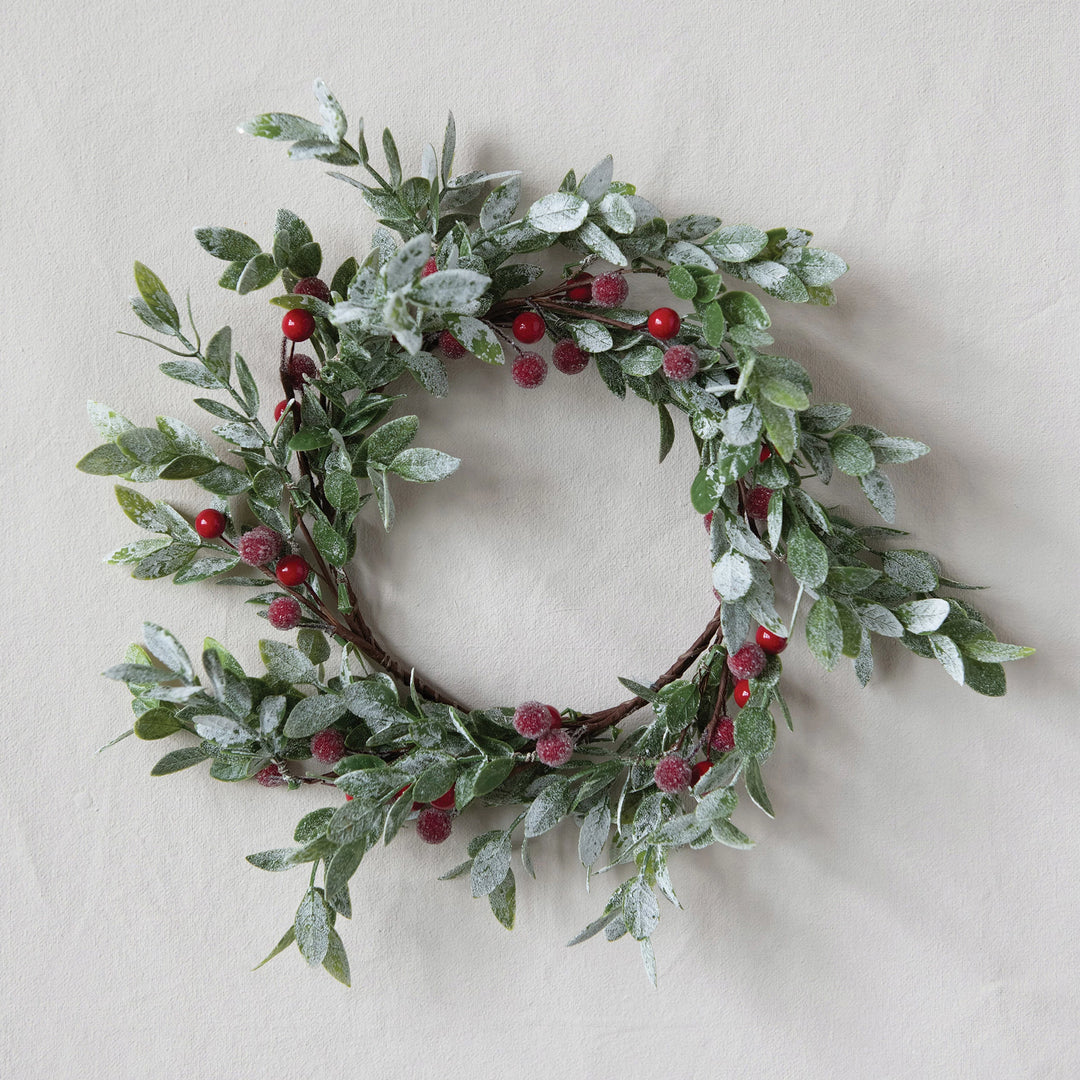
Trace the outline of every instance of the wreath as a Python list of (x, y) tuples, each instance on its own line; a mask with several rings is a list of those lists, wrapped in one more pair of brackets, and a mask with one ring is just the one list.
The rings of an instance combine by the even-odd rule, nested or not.
[[(454, 174), (455, 124), (451, 114), (440, 153), (426, 145), (417, 176), (405, 177), (393, 135), (383, 131), (384, 173), (373, 166), (361, 126), (350, 143), (344, 111), (320, 80), (314, 83), (322, 122), (271, 112), (240, 125), (247, 134), (291, 143), (288, 156), (363, 170), (368, 182), (337, 170), (379, 219), (370, 253), (322, 278), (323, 251), (299, 216), (279, 211), (270, 248), (232, 228), (196, 228), (201, 247), (227, 264), (218, 284), (243, 296), (281, 281), (272, 303), (283, 309), (281, 355), (248, 367), (224, 326), (203, 343), (187, 304), (188, 330), (160, 277), (136, 262), (134, 312), (168, 353), (161, 373), (218, 396), (193, 399), (213, 419), (224, 453), (187, 422), (165, 416), (143, 427), (91, 401), (89, 417), (104, 441), (78, 463), (83, 472), (124, 478), (115, 493), (125, 515), (149, 533), (107, 556), (139, 579), (212, 580), (238, 592), (274, 633), (259, 643), (266, 673), (252, 676), (218, 640), (204, 641), (201, 676), (178, 639), (152, 622), (107, 675), (128, 685), (135, 721), (116, 739), (185, 737), (151, 769), (159, 777), (208, 761), (211, 777), (272, 787), (334, 786), (337, 799), (300, 819), (291, 844), (247, 856), (266, 871), (309, 868), (297, 916), (266, 959), (296, 943), (304, 958), (348, 985), (350, 969), (335, 919), (351, 916), (349, 881), (367, 852), (413, 824), (420, 841), (442, 844), (471, 804), (513, 807), (510, 823), (469, 839), (466, 859), (442, 876), (464, 877), (507, 929), (515, 917), (514, 845), (530, 877), (536, 840), (568, 817), (580, 828), (578, 852), (588, 875), (628, 867), (596, 920), (570, 940), (633, 938), (655, 983), (652, 934), (660, 916), (658, 893), (676, 905), (668, 864), (677, 849), (753, 845), (732, 819), (741, 789), (766, 815), (773, 813), (762, 772), (775, 741), (774, 709), (793, 724), (781, 688), (781, 654), (802, 608), (808, 649), (827, 670), (849, 657), (861, 685), (872, 677), (874, 637), (892, 638), (982, 695), (1005, 693), (1003, 664), (1032, 650), (1000, 642), (970, 601), (950, 595), (972, 587), (945, 576), (932, 553), (896, 545), (894, 489), (882, 467), (914, 460), (929, 450), (923, 443), (857, 423), (844, 403), (811, 403), (811, 380), (800, 363), (772, 352), (767, 308), (742, 282), (784, 302), (830, 305), (846, 263), (796, 227), (764, 230), (693, 213), (669, 221), (629, 183), (614, 180), (611, 157), (520, 211), (520, 172)], [(593, 713), (537, 701), (481, 709), (462, 703), (381, 646), (350, 573), (359, 513), (374, 510), (388, 532), (395, 520), (394, 484), (441, 482), (460, 464), (445, 452), (416, 446), (417, 416), (386, 417), (417, 387), (439, 398), (448, 394), (447, 359), (508, 364), (517, 386), (534, 389), (548, 376), (543, 340), (560, 375), (581, 376), (592, 366), (618, 399), (632, 392), (658, 416), (661, 461), (675, 440), (674, 413), (685, 415), (701, 462), (689, 498), (704, 519), (717, 609), (693, 643), (656, 678), (620, 679), (630, 697)], [(853, 477), (884, 524), (858, 524), (808, 490), (808, 480), (828, 485), (837, 472)], [(208, 495), (195, 521), (127, 485), (191, 480)], [(631, 283), (642, 274), (664, 279), (681, 308), (634, 309)], [(792, 612), (777, 614), (773, 582), (775, 572), (790, 573), (799, 587)], [(556, 281), (522, 256), (555, 248), (567, 259)], [(283, 395), (271, 411), (259, 394), (276, 365)]]

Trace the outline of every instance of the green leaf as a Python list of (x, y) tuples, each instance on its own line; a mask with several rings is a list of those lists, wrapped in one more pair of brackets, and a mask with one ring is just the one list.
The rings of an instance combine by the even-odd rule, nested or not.
[(295, 943), (295, 929), (291, 925), (274, 948), (253, 970), (257, 970)]
[(678, 299), (691, 300), (697, 295), (697, 280), (688, 270), (681, 266), (674, 266), (668, 274), (668, 284), (671, 291)]
[(926, 445), (913, 439), (883, 435), (879, 435), (869, 439), (869, 443), (878, 462), (883, 463), (905, 463), (916, 459), (928, 453), (931, 449)]
[(211, 755), (200, 746), (186, 747), (172, 751), (160, 759), (151, 771), (151, 775), (156, 776), (166, 775), (177, 772), (195, 765), (205, 760)]
[(764, 399), (759, 404), (769, 441), (785, 462), (790, 461), (794, 453), (798, 438), (798, 428), (794, 412), (788, 409), (778, 406)]
[(161, 279), (141, 262), (135, 262), (134, 267), (135, 282), (144, 303), (155, 318), (175, 335), (180, 331), (180, 321), (176, 307)]
[(320, 554), (333, 566), (343, 566), (348, 562), (349, 554), (349, 541), (320, 516), (315, 520), (313, 535), (315, 544)]
[(670, 733), (680, 731), (688, 726), (696, 715), (699, 703), (699, 693), (695, 683), (683, 680), (675, 680), (656, 693), (652, 701), (652, 707), (659, 721)]
[(1006, 692), (1006, 678), (1004, 669), (1000, 663), (986, 663), (967, 657), (963, 657), (964, 683), (980, 695), (995, 697), (1003, 696)]
[(812, 653), (826, 670), (834, 670), (842, 651), (844, 642), (843, 630), (835, 601), (827, 597), (820, 597), (814, 604), (807, 618), (806, 627), (806, 636), (808, 645)]
[(264, 287), (272, 282), (278, 276), (279, 268), (271, 254), (260, 252), (248, 261), (241, 272), (236, 285), (236, 290), (241, 296)]
[(335, 929), (331, 926), (328, 931), (328, 941), (327, 950), (322, 962), (323, 968), (338, 981), (347, 987), (351, 986), (349, 965), (343, 941)]
[(611, 824), (611, 811), (606, 796), (586, 813), (579, 835), (578, 850), (580, 860), (583, 866), (590, 867), (598, 860), (608, 840)]
[(319, 966), (323, 961), (328, 951), (330, 930), (327, 906), (321, 892), (313, 887), (308, 889), (298, 909), (294, 924), (297, 945), (310, 966)]
[(815, 287), (827, 285), (846, 272), (848, 268), (847, 264), (838, 256), (823, 249), (805, 247), (795, 268), (797, 273), (806, 285)]
[(416, 482), (436, 482), (452, 474), (460, 464), (460, 459), (431, 448), (411, 448), (399, 452), (388, 465), (388, 469), (405, 479)]
[(673, 421), (667, 409), (663, 404), (658, 404), (658, 410), (660, 425), (660, 435), (659, 462), (662, 463), (672, 448), (675, 438), (675, 430)]
[(503, 350), (498, 338), (492, 328), (478, 319), (468, 316), (449, 315), (446, 319), (448, 328), (459, 343), (479, 359), (489, 364), (502, 365), (504, 361)]
[(726, 330), (726, 321), (722, 304), (714, 302), (707, 305), (702, 315), (702, 325), (703, 333), (707, 343), (714, 348), (719, 348), (723, 343)]
[(754, 258), (768, 245), (768, 235), (761, 230), (748, 225), (721, 226), (703, 240), (700, 246), (720, 261), (730, 263), (742, 263)]
[(876, 468), (859, 478), (861, 486), (868, 500), (886, 522), (891, 523), (895, 520), (896, 503), (894, 491), (891, 482), (886, 475)]
[(163, 738), (183, 729), (183, 725), (178, 721), (172, 711), (164, 708), (153, 708), (144, 713), (134, 721), (133, 730), (136, 737), (145, 740), (155, 740)]
[(143, 558), (135, 567), (131, 575), (138, 580), (150, 580), (166, 576), (181, 570), (191, 562), (197, 550), (197, 546), (175, 542)]
[(734, 601), (746, 596), (754, 582), (754, 575), (750, 563), (743, 554), (733, 551), (728, 551), (714, 565), (712, 578), (713, 586), (725, 601)]
[(650, 937), (659, 921), (659, 907), (657, 899), (651, 887), (640, 876), (631, 882), (623, 900), (623, 914), (627, 929), (635, 940), (641, 941)]
[(746, 790), (755, 804), (770, 817), (774, 817), (775, 815), (762, 778), (759, 761), (756, 757), (751, 757), (746, 766), (745, 777)]
[(220, 496), (225, 497), (242, 493), (251, 487), (251, 480), (244, 472), (229, 465), (220, 464), (205, 474), (196, 477), (196, 483), (202, 488)]
[(829, 572), (829, 556), (825, 545), (805, 526), (801, 526), (790, 535), (788, 542), (788, 564), (792, 574), (800, 583), (814, 589), (824, 583)]
[(510, 869), (511, 851), (510, 833), (501, 833), (486, 842), (477, 852), (474, 858), (470, 876), (472, 895), (476, 897), (488, 895), (502, 883)]
[(521, 175), (515, 175), (506, 180), (489, 194), (482, 205), (480, 213), (480, 226), (483, 231), (490, 232), (509, 223), (512, 219), (520, 198), (521, 188)]
[(219, 227), (201, 227), (194, 230), (194, 234), (199, 244), (214, 257), (232, 262), (241, 261), (245, 263), (260, 252), (260, 246), (255, 240), (243, 233), (229, 228)]
[(589, 210), (589, 204), (582, 198), (567, 192), (558, 192), (543, 197), (532, 204), (526, 215), (526, 221), (535, 228), (543, 232), (557, 234), (575, 230), (584, 222)]
[(770, 327), (771, 320), (765, 308), (757, 298), (749, 293), (741, 291), (733, 291), (722, 294), (719, 301), (723, 313), (728, 323), (760, 330)]
[(295, 705), (289, 714), (284, 727), (284, 734), (291, 738), (301, 738), (308, 737), (328, 728), (343, 716), (347, 710), (346, 702), (339, 696), (332, 694), (322, 694), (304, 698)]
[(855, 477), (863, 477), (875, 469), (875, 456), (868, 443), (858, 436), (848, 431), (839, 431), (831, 438), (830, 447), (836, 466), (842, 471)]
[(949, 674), (958, 684), (963, 685), (965, 680), (963, 659), (956, 643), (945, 634), (931, 633), (927, 639), (935, 656)]
[(177, 361), (166, 361), (159, 365), (159, 370), (168, 377), (205, 389), (223, 389), (224, 385), (200, 363), (192, 360), (181, 360)]
[(882, 557), (883, 570), (889, 578), (913, 592), (931, 592), (938, 587), (938, 573), (934, 560), (927, 553), (915, 550), (896, 550), (885, 552)]
[(527, 839), (541, 835), (552, 828), (568, 813), (573, 802), (573, 791), (571, 781), (561, 775), (540, 792), (530, 806), (524, 821), (524, 833)]
[(143, 635), (146, 648), (149, 653), (171, 671), (179, 673), (188, 681), (192, 680), (194, 675), (193, 667), (187, 653), (174, 635), (158, 625), (148, 622), (143, 623)]
[(745, 758), (753, 758), (767, 755), (772, 749), (775, 739), (775, 724), (768, 709), (748, 706), (741, 710), (735, 718), (734, 729), (736, 748)]
[(271, 640), (260, 640), (259, 647), (261, 656), (271, 677), (275, 680), (297, 684), (318, 682), (318, 674), (314, 665), (298, 649), (285, 643)]
[(493, 913), (498, 921), (509, 930), (513, 929), (515, 919), (516, 903), (516, 886), (513, 871), (508, 869), (505, 877), (500, 885), (488, 894), (489, 904)]
[(606, 352), (612, 348), (613, 340), (610, 332), (606, 326), (587, 319), (568, 320), (564, 325), (577, 345), (583, 350), (593, 354)]
[(87, 400), (87, 410), (89, 418), (101, 438), (113, 443), (124, 432), (136, 426), (127, 419), (109, 407), (96, 401)]
[(106, 443), (89, 452), (77, 463), (76, 468), (85, 473), (93, 475), (124, 475), (130, 472), (135, 468), (137, 463), (113, 443)]
[(418, 429), (419, 421), (415, 414), (394, 419), (383, 425), (366, 438), (362, 445), (367, 454), (369, 460), (387, 464), (396, 458), (412, 441)]
[(1032, 648), (985, 639), (964, 640), (959, 643), (961, 651), (969, 658), (986, 663), (996, 663), (1015, 660), (1031, 655), (1036, 651)]
[(303, 452), (323, 448), (331, 445), (333, 441), (328, 431), (315, 428), (303, 428), (289, 439), (288, 445), (289, 449), (295, 452)]
[[(769, 401), (778, 406), (798, 411), (807, 408), (809, 404), (809, 399), (806, 393), (796, 385), (786, 379), (773, 376), (766, 376), (757, 380), (759, 393)], [(873, 458), (871, 454), (871, 463)]]
[(895, 613), (908, 631), (914, 634), (927, 634), (936, 631), (948, 616), (950, 610), (948, 602), (941, 598), (931, 598), (929, 599), (913, 601), (902, 605), (896, 609)]
[(425, 308), (452, 311), (466, 308), (481, 297), (491, 283), (490, 277), (468, 269), (449, 269), (436, 272), (421, 280), (411, 289), (409, 296), (412, 301)]
[(263, 138), (280, 141), (300, 141), (315, 140), (323, 137), (324, 133), (320, 126), (299, 116), (283, 113), (266, 113), (241, 122), (237, 129), (242, 133)]

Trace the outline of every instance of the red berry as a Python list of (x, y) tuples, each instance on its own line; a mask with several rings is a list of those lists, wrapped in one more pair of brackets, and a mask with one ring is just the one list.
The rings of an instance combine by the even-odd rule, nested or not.
[(521, 735), (527, 738), (535, 739), (544, 734), (552, 728), (552, 718), (549, 707), (538, 701), (528, 701), (519, 705), (514, 712), (512, 723), (516, 731)]
[(691, 771), (692, 778), (691, 782), (694, 786), (712, 767), (712, 762), (708, 761), (701, 761), (694, 764)]
[(417, 821), (417, 834), (422, 841), (429, 844), (441, 844), (450, 836), (452, 829), (452, 822), (450, 814), (445, 811), (430, 806), (420, 811)]
[(309, 573), (309, 566), (301, 556), (293, 554), (285, 556), (277, 564), (275, 570), (276, 577), (281, 584), (290, 587), (300, 586), (307, 578)]
[(453, 809), (455, 805), (455, 786), (452, 786), (447, 792), (435, 799), (431, 800), (431, 805), (437, 809), (447, 811)]
[(304, 309), (294, 309), (287, 312), (282, 320), (282, 333), (288, 339), (294, 342), (305, 341), (311, 337), (315, 328), (315, 321), (313, 316)]
[(551, 729), (562, 728), (562, 718), (559, 712), (552, 706), (548, 705), (546, 707), (551, 717)]
[(306, 381), (317, 378), (319, 371), (318, 367), (313, 358), (305, 354), (296, 353), (289, 359), (289, 375), (294, 384), (302, 384)]
[(552, 362), (556, 369), (565, 374), (575, 374), (581, 372), (587, 365), (589, 361), (589, 356), (570, 339), (563, 339), (555, 345), (552, 354)]
[(293, 629), (298, 625), (302, 612), (300, 603), (293, 596), (278, 596), (270, 603), (267, 612), (267, 618), (270, 624), (276, 629), (286, 631)]
[(288, 406), (288, 400), (282, 400), (275, 406), (274, 413), (274, 418), (275, 422), (279, 421)]
[(766, 653), (774, 655), (778, 654), (786, 648), (788, 639), (772, 632), (763, 626), (759, 626), (756, 632), (755, 638), (757, 643)]
[(734, 720), (730, 717), (725, 715), (720, 717), (709, 744), (711, 749), (721, 753), (727, 753), (735, 748), (734, 732)]
[(571, 286), (566, 293), (566, 299), (573, 302), (589, 302), (592, 298), (592, 275), (586, 272), (581, 272), (568, 279), (567, 284)]
[(525, 344), (534, 344), (543, 338), (546, 329), (544, 321), (538, 314), (532, 311), (526, 311), (519, 314), (515, 319), (513, 325), (513, 333), (516, 339)]
[(744, 502), (744, 507), (748, 515), (753, 518), (760, 519), (767, 517), (772, 490), (761, 486), (756, 486), (747, 493)]
[(679, 332), (681, 325), (680, 315), (671, 308), (663, 307), (655, 310), (648, 316), (647, 327), (649, 332), (655, 339), (666, 340), (672, 338)]
[(199, 536), (205, 539), (212, 539), (220, 537), (224, 533), (227, 523), (225, 515), (216, 509), (208, 508), (200, 512), (195, 519), (195, 528)]
[(260, 525), (243, 534), (237, 544), (237, 550), (242, 561), (251, 566), (262, 566), (276, 559), (281, 552), (284, 542), (280, 535), (265, 525)]
[(438, 340), (438, 345), (445, 356), (449, 359), (457, 359), (465, 355), (467, 350), (447, 329), (440, 333)]
[(566, 764), (572, 758), (574, 747), (574, 739), (569, 730), (560, 727), (554, 728), (543, 735), (536, 741), (536, 751), (538, 759), (544, 764), (553, 767), (559, 767)]
[(345, 738), (341, 731), (334, 728), (328, 728), (312, 736), (310, 745), (313, 758), (317, 761), (324, 764), (334, 764), (343, 757), (346, 749)]
[(699, 370), (698, 352), (690, 345), (676, 345), (666, 350), (663, 357), (663, 371), (668, 378), (677, 381), (684, 381), (693, 377)]
[(277, 765), (269, 765), (255, 774), (255, 778), (260, 785), (266, 787), (273, 787), (284, 786), (287, 782)]
[(438, 271), (437, 263), (435, 258), (431, 257), (426, 262), (421, 272), (421, 278), (425, 278)]
[(350, 794), (346, 794), (345, 797), (346, 801), (352, 801), (354, 797)]
[(767, 444), (763, 444), (759, 456), (759, 462), (763, 462), (772, 456), (772, 450)]
[(536, 388), (544, 382), (547, 372), (547, 365), (543, 357), (535, 353), (523, 353), (514, 360), (511, 370), (513, 379), (520, 388)]
[(711, 526), (714, 514), (714, 511), (709, 511), (703, 518), (704, 525), (706, 532), (711, 533)]
[(736, 678), (749, 679), (758, 677), (765, 668), (766, 658), (764, 650), (757, 644), (749, 641), (727, 657), (727, 667)]
[(684, 790), (690, 786), (692, 771), (690, 766), (685, 759), (676, 753), (671, 753), (660, 760), (654, 771), (654, 782), (659, 790), (666, 793), (675, 793)]
[(598, 276), (592, 281), (591, 294), (593, 303), (602, 308), (616, 308), (623, 304), (629, 294), (629, 284), (624, 275), (617, 272), (610, 272)]
[(751, 696), (751, 692), (748, 680), (744, 678), (738, 681), (735, 686), (733, 692), (733, 698), (737, 706), (740, 708), (744, 707)]
[(330, 304), (332, 298), (330, 289), (323, 280), (317, 277), (306, 277), (297, 282), (292, 291), (292, 295), (309, 295)]

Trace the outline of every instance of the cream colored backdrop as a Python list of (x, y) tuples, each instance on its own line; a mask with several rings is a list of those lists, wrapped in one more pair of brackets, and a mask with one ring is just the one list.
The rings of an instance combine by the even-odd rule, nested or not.
[[(497, 1077), (1069, 1078), (1080, 1074), (1076, 1027), (1078, 842), (1077, 631), (1078, 215), (1076, 14), (1067, 2), (621, 3), (159, 4), (62, 2), (13, 8), (5, 22), (2, 239), (5, 486), (3, 1024), (0, 1074), (14, 1078)], [(860, 693), (848, 668), (825, 677), (792, 647), (785, 680), (797, 720), (766, 767), (778, 820), (741, 808), (736, 819), (760, 841), (753, 854), (715, 849), (673, 867), (685, 912), (666, 908), (656, 937), (661, 989), (649, 989), (633, 945), (562, 945), (601, 908), (606, 879), (587, 896), (570, 831), (552, 834), (536, 850), (539, 881), (519, 881), (518, 929), (508, 935), (461, 883), (434, 880), (461, 857), (468, 826), (435, 851), (408, 836), (364, 864), (353, 887), (357, 917), (344, 928), (355, 979), (350, 993), (291, 954), (249, 972), (290, 922), (303, 882), (251, 869), (242, 856), (286, 841), (297, 817), (330, 796), (215, 784), (201, 772), (151, 779), (160, 743), (93, 752), (128, 723), (123, 689), (98, 677), (149, 617), (194, 643), (211, 633), (253, 662), (261, 624), (225, 589), (135, 582), (100, 556), (136, 533), (112, 501), (110, 481), (76, 474), (72, 465), (95, 441), (82, 407), (90, 395), (145, 423), (162, 411), (209, 427), (182, 387), (155, 374), (160, 354), (113, 331), (139, 328), (125, 306), (134, 258), (154, 267), (209, 331), (228, 321), (272, 402), (276, 308), (216, 288), (217, 265), (193, 243), (192, 226), (224, 223), (267, 239), (279, 205), (304, 215), (333, 263), (365, 249), (373, 221), (351, 189), (234, 130), (236, 119), (267, 108), (313, 115), (310, 80), (319, 74), (375, 135), (389, 123), (412, 168), (453, 107), (459, 124), (458, 169), (523, 167), (530, 198), (612, 151), (617, 171), (671, 214), (708, 210), (730, 221), (807, 226), (852, 264), (834, 310), (774, 308), (780, 347), (810, 368), (821, 400), (849, 400), (863, 420), (931, 443), (932, 456), (894, 471), (903, 524), (957, 576), (994, 586), (980, 599), (1004, 638), (1038, 646), (1038, 656), (1012, 668), (1007, 700), (979, 699), (927, 662), (885, 648), (872, 688)], [(361, 560), (374, 623), (392, 646), (467, 700), (511, 702), (530, 695), (590, 707), (619, 698), (616, 674), (653, 678), (705, 623), (711, 607), (702, 527), (686, 501), (694, 454), (685, 429), (670, 460), (657, 468), (655, 417), (637, 401), (615, 402), (592, 372), (523, 394), (504, 371), (455, 363), (449, 400), (419, 402), (423, 441), (463, 457), (460, 474), (433, 489), (402, 490), (393, 544), (365, 525)], [(857, 508), (854, 488), (839, 481), (835, 497)]]

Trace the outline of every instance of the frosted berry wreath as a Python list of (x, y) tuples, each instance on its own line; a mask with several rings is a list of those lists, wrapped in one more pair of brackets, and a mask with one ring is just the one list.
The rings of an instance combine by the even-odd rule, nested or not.
[[(192, 524), (171, 506), (119, 485), (116, 496), (129, 519), (152, 535), (113, 551), (108, 562), (134, 565), (133, 577), (188, 584), (209, 579), (240, 591), (275, 632), (297, 631), (295, 645), (275, 635), (260, 643), (266, 674), (252, 677), (217, 640), (204, 642), (201, 679), (180, 642), (154, 623), (107, 675), (129, 685), (136, 720), (118, 739), (194, 735), (200, 741), (168, 752), (152, 770), (164, 776), (208, 760), (213, 778), (272, 786), (335, 785), (345, 797), (300, 819), (291, 845), (247, 857), (264, 871), (311, 868), (296, 918), (267, 959), (296, 943), (306, 960), (348, 983), (348, 962), (334, 920), (351, 914), (349, 882), (366, 852), (413, 821), (420, 840), (441, 844), (471, 803), (515, 806), (513, 821), (469, 840), (467, 859), (444, 876), (464, 876), (508, 929), (516, 913), (512, 844), (520, 834), (520, 863), (532, 877), (535, 840), (568, 816), (580, 826), (579, 854), (589, 873), (625, 864), (631, 870), (594, 921), (573, 939), (633, 937), (655, 981), (651, 936), (659, 917), (658, 891), (675, 904), (668, 863), (675, 849), (753, 843), (731, 820), (739, 783), (762, 812), (773, 813), (761, 772), (775, 741), (774, 704), (792, 726), (780, 686), (781, 654), (802, 605), (809, 649), (827, 670), (847, 656), (864, 686), (873, 670), (872, 635), (895, 639), (983, 695), (1005, 693), (1002, 663), (1032, 651), (999, 642), (970, 602), (938, 594), (969, 588), (943, 575), (935, 556), (892, 545), (898, 529), (857, 524), (821, 503), (803, 484), (851, 475), (885, 523), (894, 521), (894, 492), (882, 468), (926, 454), (924, 444), (852, 422), (846, 404), (810, 404), (811, 380), (799, 363), (770, 352), (769, 315), (756, 296), (732, 285), (745, 280), (782, 301), (829, 305), (845, 263), (798, 228), (763, 230), (696, 214), (669, 221), (630, 184), (613, 181), (611, 157), (519, 212), (519, 172), (452, 174), (456, 130), (451, 116), (440, 154), (425, 146), (419, 175), (405, 178), (391, 132), (383, 132), (386, 176), (372, 166), (362, 130), (347, 143), (345, 113), (320, 81), (315, 83), (322, 123), (271, 112), (241, 125), (246, 134), (291, 142), (290, 157), (364, 169), (372, 183), (332, 172), (355, 187), (379, 219), (370, 255), (345, 261), (325, 282), (320, 246), (297, 215), (280, 210), (270, 250), (232, 228), (197, 228), (198, 243), (228, 264), (218, 284), (243, 295), (281, 281), (282, 347), (274, 362), (284, 395), (269, 414), (256, 385), (272, 376), (268, 359), (250, 368), (234, 350), (228, 326), (203, 343), (193, 324), (187, 332), (161, 279), (137, 263), (135, 313), (177, 358), (161, 363), (162, 373), (219, 395), (194, 400), (216, 419), (228, 460), (189, 424), (165, 416), (142, 428), (97, 402), (88, 411), (103, 441), (78, 468), (131, 481), (192, 480), (211, 496)], [(617, 398), (631, 390), (659, 415), (661, 460), (676, 437), (671, 411), (686, 415), (701, 460), (689, 497), (706, 524), (718, 608), (696, 640), (658, 678), (621, 681), (632, 697), (594, 713), (529, 700), (514, 707), (468, 708), (381, 647), (349, 574), (357, 515), (371, 502), (388, 531), (394, 522), (393, 482), (438, 482), (459, 464), (439, 450), (414, 447), (416, 416), (385, 419), (415, 383), (440, 398), (448, 392), (446, 361), (472, 356), (509, 367), (520, 388), (538, 387), (549, 367), (537, 345), (547, 337), (557, 371), (579, 376), (591, 363)], [(685, 311), (630, 307), (633, 278), (642, 273), (664, 279)], [(557, 247), (569, 258), (557, 281), (538, 285), (543, 269), (514, 257)], [(790, 573), (799, 585), (794, 610), (785, 621), (774, 606), (773, 570)], [(652, 715), (637, 727), (622, 725), (648, 705)]]

